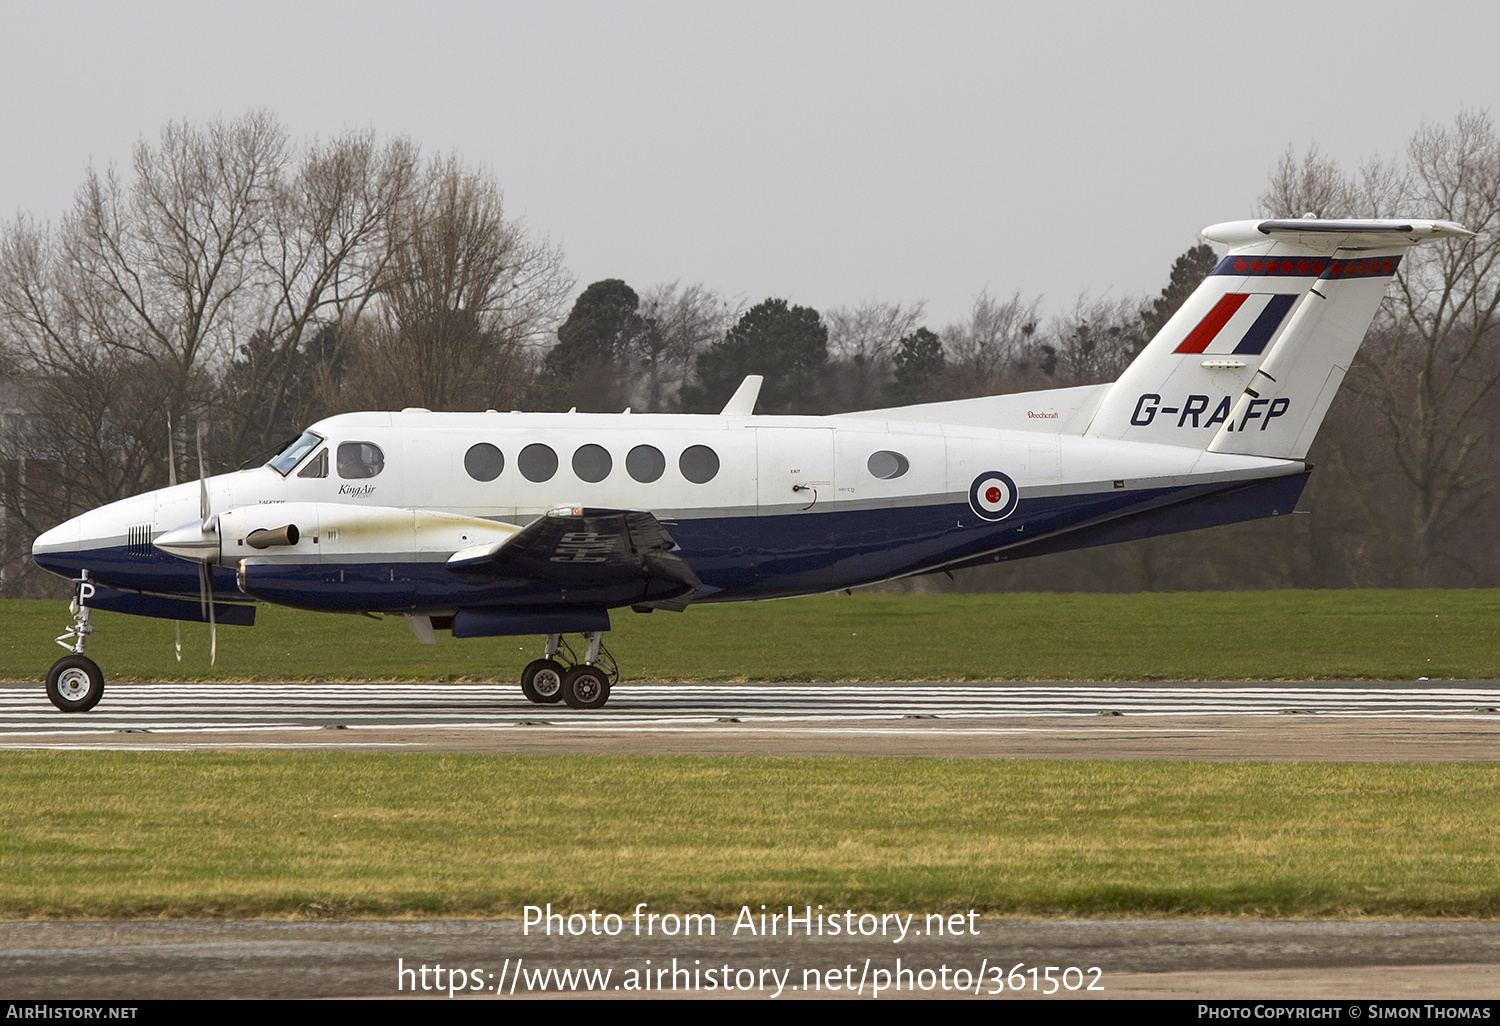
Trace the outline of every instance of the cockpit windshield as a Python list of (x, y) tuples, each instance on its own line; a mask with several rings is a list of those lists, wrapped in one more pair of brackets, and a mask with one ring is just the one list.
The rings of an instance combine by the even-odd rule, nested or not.
[(266, 465), (284, 477), (314, 448), (323, 441), (322, 436), (309, 431), (304, 433), (277, 455), (268, 461)]

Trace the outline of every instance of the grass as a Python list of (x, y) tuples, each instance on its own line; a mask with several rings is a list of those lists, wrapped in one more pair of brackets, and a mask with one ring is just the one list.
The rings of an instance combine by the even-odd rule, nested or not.
[[(1500, 591), (1375, 591), (1371, 590), (1099, 595), (1094, 594), (906, 595), (871, 593), (689, 609), (685, 614), (615, 612), (607, 641), (628, 680), (1043, 680), (1470, 679), (1500, 677)], [(381, 620), (264, 608), (255, 628), (220, 628), (218, 666), (209, 668), (206, 626), (184, 623), (184, 662), (173, 659), (173, 624), (100, 612), (88, 650), (111, 680), (516, 680), (524, 664), (540, 655), (539, 638), (453, 639), (443, 635), (436, 646), (419, 646), (400, 617)], [(60, 652), (51, 642), (69, 619), (61, 602), (0, 602), (0, 680), (37, 681)]]
[(1300, 917), (1493, 916), (1500, 912), (1500, 884), (1495, 875), (1500, 766), (1361, 766), (1310, 764), (1073, 763), (994, 760), (516, 756), (336, 753), (69, 753), (7, 753), (0, 818), (0, 917), (515, 916), (526, 903), (625, 913), (644, 900), (656, 911), (736, 913), (741, 905), (824, 905), (830, 909), (982, 912), (1042, 916), (1191, 915)]
[[(656, 911), (736, 913), (742, 904), (1045, 916), (1488, 917), (1499, 915), (1500, 767), (1489, 765), (1094, 763), (999, 760), (623, 757), (245, 752), (13, 752), (0, 754), (0, 917), (511, 916), (527, 903), (626, 913), (644, 900)], [(1086, 595), (899, 596), (871, 593), (617, 618), (609, 641), (630, 679), (1334, 679), (1484, 678), (1497, 676), (1500, 591), (1296, 592), (1112, 596)], [(479, 639), (418, 646), (402, 622), (266, 610), (256, 629), (223, 629), (219, 668), (209, 671), (205, 629), (185, 624), (186, 660), (172, 660), (172, 624), (101, 614), (89, 651), (115, 680), (516, 679), (537, 639)], [(0, 603), (0, 679), (35, 680), (58, 652), (49, 642), (67, 619), (60, 603)]]

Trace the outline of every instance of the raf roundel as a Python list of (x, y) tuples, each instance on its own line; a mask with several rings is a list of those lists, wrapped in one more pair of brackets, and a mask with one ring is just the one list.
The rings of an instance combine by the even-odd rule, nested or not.
[(977, 477), (969, 489), (970, 507), (982, 518), (989, 521), (1003, 520), (1015, 510), (1019, 497), (1015, 483), (1007, 474), (993, 470)]

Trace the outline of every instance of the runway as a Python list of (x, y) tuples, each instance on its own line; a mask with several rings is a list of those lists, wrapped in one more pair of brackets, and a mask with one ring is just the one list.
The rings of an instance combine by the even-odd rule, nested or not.
[[(11, 998), (219, 999), (228, 998), (396, 997), (459, 998), (588, 997), (954, 999), (977, 998), (1434, 1000), (1490, 997), (1500, 976), (1500, 923), (1387, 922), (1035, 921), (979, 918), (964, 936), (848, 939), (810, 936), (752, 937), (736, 933), (726, 917), (713, 935), (686, 940), (634, 936), (629, 928), (616, 937), (526, 935), (516, 921), (19, 923), (0, 930), (0, 972)], [(650, 993), (630, 992), (630, 978), (666, 967)], [(572, 987), (560, 986), (559, 973), (571, 973)]]
[(605, 710), (583, 711), (527, 703), (514, 684), (109, 684), (100, 705), (88, 714), (62, 714), (50, 706), (39, 684), (0, 686), (0, 748), (281, 748), (600, 753), (938, 755), (973, 757), (1287, 759), (1354, 761), (1492, 761), (1500, 759), (1500, 681), (1390, 683), (1354, 682), (1204, 684), (985, 683), (619, 684)]

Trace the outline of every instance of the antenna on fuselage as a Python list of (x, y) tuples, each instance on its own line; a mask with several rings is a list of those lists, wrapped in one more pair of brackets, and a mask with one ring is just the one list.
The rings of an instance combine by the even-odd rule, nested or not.
[(747, 375), (721, 412), (720, 416), (752, 416), (764, 379), (763, 375)]

